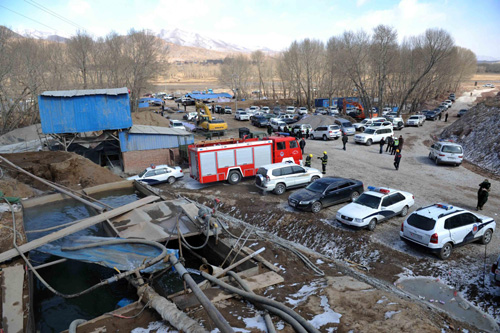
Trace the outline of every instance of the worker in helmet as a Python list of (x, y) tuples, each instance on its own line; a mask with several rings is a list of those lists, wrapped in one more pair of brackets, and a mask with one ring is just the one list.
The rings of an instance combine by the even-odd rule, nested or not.
[(318, 157), (318, 159), (321, 159), (322, 163), (322, 174), (326, 174), (326, 169), (328, 158), (327, 153), (325, 150), (322, 157)]
[(309, 154), (306, 158), (305, 163), (305, 167), (311, 167), (311, 160), (313, 156), (313, 154)]

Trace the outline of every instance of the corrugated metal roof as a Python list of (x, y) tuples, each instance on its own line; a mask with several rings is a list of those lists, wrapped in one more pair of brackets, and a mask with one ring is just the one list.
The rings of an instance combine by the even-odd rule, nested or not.
[(42, 93), (41, 96), (64, 97), (84, 96), (93, 95), (113, 95), (128, 94), (128, 89), (125, 87), (121, 88), (104, 89), (82, 90), (77, 90), (55, 91), (47, 91)]
[(190, 135), (192, 134), (184, 130), (180, 129), (171, 128), (154, 126), (140, 125), (134, 125), (129, 129), (128, 133), (133, 134), (153, 134), (176, 135)]
[(204, 94), (190, 93), (186, 94), (186, 95), (194, 99), (202, 99), (200, 100), (209, 99), (216, 99), (220, 97), (227, 98), (232, 98), (232, 95), (231, 95), (227, 93), (214, 93)]

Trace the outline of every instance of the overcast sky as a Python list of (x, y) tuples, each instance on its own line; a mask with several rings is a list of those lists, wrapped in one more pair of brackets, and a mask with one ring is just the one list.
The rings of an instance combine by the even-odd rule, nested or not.
[(75, 34), (77, 27), (46, 12), (35, 5), (41, 5), (84, 29), (94, 36), (103, 36), (112, 31), (124, 34), (132, 28), (137, 30), (148, 29), (156, 31), (176, 28), (247, 47), (263, 46), (276, 50), (284, 49), (294, 40), (313, 38), (327, 41), (329, 37), (340, 34), (346, 30), (364, 30), (371, 33), (372, 28), (380, 24), (392, 26), (397, 29), (400, 40), (404, 37), (421, 34), (428, 28), (442, 28), (451, 33), (457, 45), (471, 49), (477, 56), (488, 56), (500, 60), (500, 0), (350, 0), (327, 1), (323, 0), (254, 0), (250, 1), (232, 0), (67, 0), (0, 0), (0, 24), (19, 32), (27, 29), (48, 32), (67, 37)]

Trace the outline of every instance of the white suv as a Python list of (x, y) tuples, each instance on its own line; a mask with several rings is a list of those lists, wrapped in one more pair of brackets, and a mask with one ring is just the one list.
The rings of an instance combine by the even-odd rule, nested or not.
[(388, 137), (392, 137), (394, 134), (392, 127), (383, 127), (379, 128), (369, 127), (364, 132), (360, 134), (356, 134), (354, 137), (355, 142), (369, 146), (373, 143), (379, 142), (384, 138), (385, 142)]
[(406, 123), (407, 126), (416, 126), (418, 127), (423, 125), (423, 118), (418, 115), (413, 115), (409, 117)]
[(354, 123), (353, 126), (354, 126), (356, 130), (358, 130), (362, 132), (371, 125), (375, 122), (382, 122), (386, 121), (386, 118), (382, 117), (375, 117), (371, 119), (367, 118), (363, 119), (360, 123)]
[(295, 107), (291, 106), (287, 106), (286, 109), (286, 111), (284, 112), (289, 113), (295, 113)]
[(438, 255), (439, 258), (446, 259), (450, 257), (453, 247), (466, 244), (475, 241), (479, 241), (483, 244), (488, 244), (491, 240), (496, 227), (496, 222), (492, 218), (471, 212), (461, 208), (443, 204), (436, 204), (429, 206), (420, 208), (413, 212), (401, 225), (400, 237), (404, 241), (426, 247)]
[(372, 232), (375, 228), (377, 223), (397, 215), (406, 216), (410, 207), (414, 205), (414, 196), (410, 193), (398, 190), (386, 188), (380, 188), (368, 186), (368, 190), (362, 194), (353, 202), (341, 208), (336, 214), (336, 220), (342, 223), (358, 227), (365, 227)]
[(308, 114), (308, 109), (305, 107), (300, 107), (298, 110), (298, 114), (303, 115)]
[(462, 146), (456, 143), (448, 142), (444, 141), (442, 142), (437, 142), (432, 145), (430, 149), (429, 155), (429, 159), (434, 160), (436, 165), (443, 164), (452, 164), (458, 166), (462, 163), (463, 159), (463, 150)]
[(337, 125), (327, 125), (323, 126), (320, 126), (315, 129), (311, 132), (310, 133), (310, 138), (313, 139), (321, 139), (325, 140), (325, 141), (333, 138), (334, 139), (338, 139), (342, 134), (339, 126)]
[(283, 163), (276, 163), (262, 166), (258, 170), (255, 179), (255, 183), (257, 187), (265, 192), (272, 191), (277, 195), (281, 195), (289, 188), (305, 186), (314, 181), (322, 177), (322, 175), (320, 171), (316, 169), (308, 167), (303, 167), (293, 163), (285, 162)]
[(237, 120), (243, 121), (244, 120), (249, 120), (250, 118), (249, 114), (248, 114), (244, 111), (236, 111), (234, 118)]

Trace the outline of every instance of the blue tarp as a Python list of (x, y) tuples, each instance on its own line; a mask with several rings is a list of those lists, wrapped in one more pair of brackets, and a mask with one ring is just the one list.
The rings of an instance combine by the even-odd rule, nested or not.
[[(109, 245), (78, 250), (63, 250), (63, 248), (69, 248), (89, 244), (97, 243), (122, 238), (114, 238), (89, 236), (71, 237), (63, 238), (62, 242), (54, 243), (50, 243), (37, 248), (38, 251), (69, 259), (98, 264), (112, 269), (116, 268), (121, 271), (127, 271), (132, 270), (140, 266), (145, 262), (153, 259), (161, 253), (159, 248), (147, 245), (139, 244), (123, 244)], [(150, 273), (169, 267), (166, 263), (160, 262), (142, 271)], [(179, 259), (178, 250), (168, 249), (168, 254), (174, 254)]]
[(149, 107), (151, 103), (160, 106), (163, 102), (163, 100), (156, 98), (140, 98), (139, 101), (138, 108), (142, 108)]
[(225, 98), (232, 98), (233, 96), (228, 93), (216, 93), (208, 94), (194, 93), (190, 93), (186, 95), (194, 99), (206, 100), (207, 99), (216, 99), (220, 97)]

